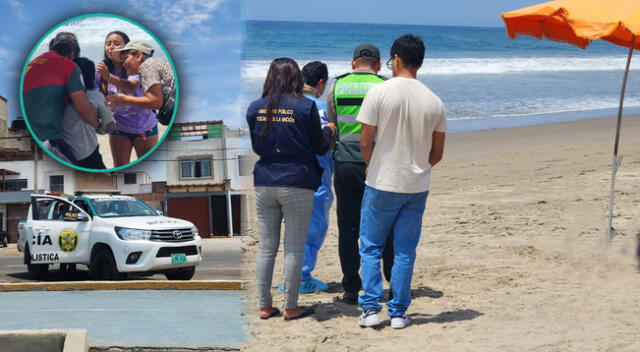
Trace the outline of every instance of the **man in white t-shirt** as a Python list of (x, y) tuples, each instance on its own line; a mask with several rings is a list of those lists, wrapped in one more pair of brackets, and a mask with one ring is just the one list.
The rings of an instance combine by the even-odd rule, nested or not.
[(371, 88), (366, 95), (357, 119), (362, 125), (360, 145), (362, 155), (367, 166), (366, 187), (362, 204), (360, 228), (360, 252), (363, 287), (364, 293), (358, 299), (363, 312), (359, 319), (360, 326), (374, 326), (380, 323), (377, 313), (383, 309), (379, 303), (383, 298), (383, 289), (380, 268), (380, 260), (387, 235), (392, 228), (394, 232), (394, 261), (390, 284), (394, 298), (387, 303), (392, 328), (405, 328), (410, 322), (405, 313), (411, 301), (411, 284), (413, 269), (430, 182), (431, 168), (442, 159), (447, 124), (444, 107), (440, 99), (428, 88), (416, 79), (418, 69), (422, 66), (425, 50), (422, 39), (412, 35), (404, 35), (394, 41), (390, 51), (391, 57), (387, 63), (393, 73), (393, 78)]

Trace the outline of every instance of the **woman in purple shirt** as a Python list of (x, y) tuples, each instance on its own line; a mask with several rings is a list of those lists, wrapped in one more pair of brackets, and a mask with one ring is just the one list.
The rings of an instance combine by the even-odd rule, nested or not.
[[(112, 108), (115, 121), (117, 125), (116, 131), (110, 134), (110, 146), (115, 167), (129, 164), (132, 149), (134, 149), (138, 158), (153, 148), (158, 140), (157, 118), (152, 110), (144, 109), (128, 105), (119, 105)], [(139, 84), (140, 79), (138, 75), (129, 76), (123, 66), (120, 53), (112, 51), (123, 47), (129, 42), (129, 38), (125, 33), (118, 31), (113, 31), (106, 36), (104, 50), (104, 60), (97, 65), (97, 73), (99, 80), (99, 89), (106, 96), (122, 93), (137, 96), (145, 96)], [(131, 91), (131, 82), (137, 82), (135, 90)]]

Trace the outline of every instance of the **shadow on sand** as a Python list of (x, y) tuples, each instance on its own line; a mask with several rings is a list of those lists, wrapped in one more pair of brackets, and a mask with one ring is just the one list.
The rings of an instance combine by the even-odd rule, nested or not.
[[(341, 284), (336, 282), (328, 282), (329, 289), (325, 293), (337, 294), (331, 303), (321, 303), (313, 305), (316, 312), (313, 316), (319, 322), (341, 317), (350, 317), (357, 318), (361, 313), (361, 308), (357, 305), (349, 305), (342, 300), (342, 296), (343, 290)], [(472, 319), (483, 314), (472, 310), (466, 310), (454, 312), (445, 312), (435, 316), (420, 314), (415, 314), (416, 319), (414, 321), (415, 324), (419, 324), (431, 322), (447, 322), (446, 318), (451, 321)], [(420, 286), (412, 290), (412, 299), (419, 299), (425, 297), (436, 299), (444, 296), (444, 292), (425, 286)], [(385, 288), (385, 299), (389, 294), (389, 290)], [(458, 317), (468, 317), (465, 319), (455, 319)]]

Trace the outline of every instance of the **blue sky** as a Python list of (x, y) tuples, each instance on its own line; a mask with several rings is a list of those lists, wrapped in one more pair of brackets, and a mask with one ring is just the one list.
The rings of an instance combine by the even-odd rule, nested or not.
[(503, 25), (499, 15), (500, 13), (544, 2), (543, 0), (448, 0), (444, 1), (400, 0), (383, 1), (373, 0), (333, 0), (311, 1), (287, 0), (245, 0), (243, 8), (243, 19), (250, 20), (265, 20), (327, 22), (411, 24), (465, 26), (481, 26), (498, 27)]
[(94, 1), (74, 0), (62, 2), (46, 0), (27, 1), (23, 0), (0, 0), (0, 22), (4, 24), (0, 37), (0, 94), (8, 99), (10, 104), (9, 120), (21, 115), (18, 99), (20, 73), (29, 53), (43, 35), (58, 24), (70, 18), (87, 13), (110, 13), (130, 18), (150, 30), (167, 48), (178, 70), (181, 92), (179, 112), (182, 121), (223, 120), (231, 127), (238, 127), (240, 119), (240, 51), (241, 43), (240, 0), (188, 0), (174, 1), (152, 0), (148, 1), (138, 0), (98, 0)]

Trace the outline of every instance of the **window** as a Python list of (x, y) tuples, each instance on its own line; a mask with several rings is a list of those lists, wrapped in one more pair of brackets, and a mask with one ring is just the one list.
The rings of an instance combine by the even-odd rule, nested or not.
[(137, 174), (133, 173), (127, 173), (129, 174), (124, 174), (124, 184), (136, 184), (137, 182)]
[(25, 188), (27, 188), (27, 179), (16, 179), (14, 180), (5, 180), (4, 182), (0, 183), (0, 191), (19, 191)]
[(155, 210), (142, 201), (135, 198), (127, 197), (112, 197), (106, 198), (95, 198), (91, 200), (91, 203), (96, 212), (96, 215), (103, 217), (120, 217), (143, 216), (158, 216)]
[(83, 200), (77, 200), (73, 203), (76, 205), (89, 215), (92, 215), (92, 213), (89, 206), (87, 202)]
[(49, 208), (49, 212), (47, 215), (46, 219), (51, 220), (64, 220), (65, 218), (65, 214), (69, 212), (70, 211), (69, 206), (66, 202), (55, 200), (52, 202), (52, 206)]
[(208, 158), (200, 158), (196, 159), (184, 159), (180, 161), (180, 178), (203, 178), (212, 176), (211, 165), (211, 160)]
[(252, 174), (253, 170), (254, 163), (251, 158), (247, 155), (238, 155), (237, 157), (238, 169), (238, 176), (249, 176)]
[(62, 175), (51, 175), (53, 176), (49, 176), (49, 187), (50, 191), (55, 192), (64, 193), (64, 176)]
[(45, 198), (41, 198), (36, 200), (36, 209), (33, 215), (33, 220), (46, 220), (75, 221), (78, 211), (67, 202), (55, 199)]
[(36, 200), (35, 205), (35, 210), (33, 210), (32, 216), (34, 220), (44, 220), (48, 219), (49, 215), (50, 214), (55, 202), (53, 199), (47, 198), (41, 198)]

